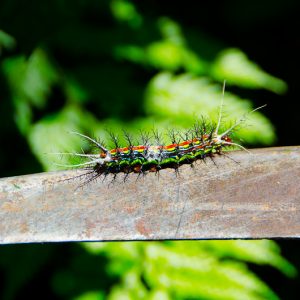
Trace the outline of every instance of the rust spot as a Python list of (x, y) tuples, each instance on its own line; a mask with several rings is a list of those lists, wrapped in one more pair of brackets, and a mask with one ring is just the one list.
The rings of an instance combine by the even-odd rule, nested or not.
[(193, 224), (198, 222), (200, 219), (201, 221), (202, 215), (200, 212), (196, 212), (193, 217), (191, 221)]
[(87, 236), (89, 239), (92, 235), (93, 230), (97, 227), (96, 226), (95, 223), (90, 221), (91, 220), (87, 220), (85, 221), (86, 227), (86, 228), (83, 233), (83, 236)]
[(139, 219), (141, 220), (137, 221), (135, 226), (138, 232), (142, 234), (144, 236), (148, 238), (149, 238), (150, 234), (151, 234), (151, 230), (145, 226), (145, 223), (143, 219)]
[(28, 232), (29, 230), (27, 223), (22, 223), (20, 226), (20, 233), (23, 233), (24, 234)]
[(129, 213), (129, 214), (134, 212), (136, 209), (136, 205), (127, 205), (129, 206), (125, 206), (124, 209), (125, 211)]
[(6, 211), (9, 212), (20, 212), (22, 209), (14, 202), (4, 202), (2, 205), (1, 209)]
[(270, 210), (270, 205), (269, 204), (265, 204), (262, 206), (262, 210), (266, 211)]

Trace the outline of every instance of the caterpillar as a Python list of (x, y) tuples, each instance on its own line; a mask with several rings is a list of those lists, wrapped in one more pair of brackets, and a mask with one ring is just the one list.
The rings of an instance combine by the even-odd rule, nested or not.
[[(160, 135), (154, 130), (152, 136), (149, 134), (142, 134), (140, 143), (134, 144), (130, 135), (124, 131), (124, 136), (128, 145), (124, 147), (120, 147), (117, 137), (111, 132), (110, 135), (115, 147), (111, 149), (106, 148), (104, 144), (86, 135), (76, 132), (71, 132), (87, 140), (95, 146), (98, 153), (94, 154), (76, 153), (54, 153), (65, 155), (74, 155), (88, 160), (89, 161), (73, 165), (71, 167), (82, 167), (88, 171), (86, 173), (87, 179), (79, 186), (82, 187), (103, 175), (105, 179), (108, 174), (113, 174), (114, 180), (119, 173), (125, 173), (124, 182), (129, 174), (134, 173), (138, 174), (138, 176), (153, 172), (158, 174), (161, 170), (171, 168), (178, 174), (178, 169), (183, 165), (188, 164), (192, 166), (197, 161), (204, 160), (208, 157), (212, 159), (214, 155), (220, 155), (224, 154), (223, 149), (229, 147), (235, 146), (247, 151), (243, 146), (233, 141), (232, 134), (238, 125), (245, 121), (248, 115), (264, 107), (265, 105), (256, 108), (243, 116), (230, 127), (219, 133), (222, 116), (223, 103), (225, 84), (223, 85), (223, 96), (219, 111), (218, 122), (215, 124), (208, 122), (203, 118), (194, 124), (194, 126), (183, 134), (177, 133), (174, 130), (169, 132), (171, 143), (165, 145), (161, 142)], [(150, 142), (154, 140), (154, 145)]]

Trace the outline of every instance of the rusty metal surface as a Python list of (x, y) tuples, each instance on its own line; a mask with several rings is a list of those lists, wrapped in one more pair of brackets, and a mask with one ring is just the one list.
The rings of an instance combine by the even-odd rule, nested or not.
[(82, 171), (68, 171), (37, 174), (0, 179), (0, 244), (16, 243), (70, 241), (138, 240), (177, 239), (207, 239), (300, 237), (300, 147), (253, 149), (251, 155), (243, 151), (231, 152), (229, 156), (241, 163), (237, 164), (223, 156), (215, 159), (217, 167), (211, 162), (197, 164), (193, 170), (188, 166), (180, 167), (180, 175), (176, 178), (173, 170), (163, 170), (158, 177), (152, 174), (136, 181), (136, 176), (132, 174), (124, 184), (121, 176), (114, 184), (108, 185), (111, 179), (97, 181), (82, 189), (75, 190), (79, 181), (57, 182), (58, 180), (74, 176)]

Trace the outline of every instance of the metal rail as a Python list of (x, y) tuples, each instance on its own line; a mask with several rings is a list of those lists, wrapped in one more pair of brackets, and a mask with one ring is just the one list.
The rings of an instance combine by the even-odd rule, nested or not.
[(225, 157), (215, 157), (215, 164), (209, 160), (197, 164), (193, 169), (188, 165), (180, 168), (180, 173), (177, 178), (173, 170), (162, 170), (159, 177), (151, 174), (137, 180), (133, 173), (124, 184), (122, 175), (114, 183), (109, 184), (112, 178), (108, 176), (105, 181), (99, 180), (81, 189), (76, 189), (79, 183), (77, 179), (60, 183), (59, 180), (75, 176), (84, 171), (78, 170), (51, 172), (0, 179), (0, 244), (19, 243), (70, 241), (146, 240), (187, 239), (278, 238), (300, 238), (300, 147), (253, 149), (251, 155), (241, 150), (227, 154), (233, 159), (239, 162), (239, 164)]

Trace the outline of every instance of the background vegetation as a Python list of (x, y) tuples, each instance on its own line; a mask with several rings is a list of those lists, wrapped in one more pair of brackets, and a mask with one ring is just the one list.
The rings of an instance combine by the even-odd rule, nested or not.
[[(133, 133), (137, 140), (139, 130), (163, 129), (169, 127), (188, 128), (201, 114), (215, 120), (220, 102), (222, 81), (227, 79), (227, 89), (225, 97), (225, 120), (232, 121), (254, 107), (267, 103), (268, 108), (254, 114), (237, 133), (237, 138), (242, 138), (245, 145), (256, 146), (298, 144), (299, 137), (295, 134), (297, 110), (293, 92), (297, 84), (299, 43), (295, 38), (293, 30), (297, 26), (296, 1), (225, 1), (220, 5), (190, 1), (138, 1), (121, 0), (103, 1), (39, 1), (3, 0), (0, 5), (0, 82), (1, 98), (0, 123), (2, 142), (0, 160), (2, 177), (53, 169), (54, 158), (43, 155), (47, 152), (81, 151), (89, 146), (66, 132), (71, 129), (105, 139), (106, 127), (119, 134), (125, 129)], [(285, 253), (293, 261), (293, 265), (282, 256), (278, 245), (272, 241), (199, 241), (201, 242), (123, 243), (60, 245), (7, 246), (0, 249), (0, 266), (2, 270), (2, 299), (17, 299), (27, 295), (33, 297), (73, 299), (273, 299), (288, 297), (296, 283), (296, 269), (300, 262), (296, 254), (297, 244), (282, 243)]]

